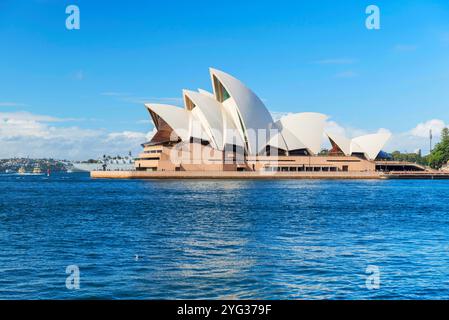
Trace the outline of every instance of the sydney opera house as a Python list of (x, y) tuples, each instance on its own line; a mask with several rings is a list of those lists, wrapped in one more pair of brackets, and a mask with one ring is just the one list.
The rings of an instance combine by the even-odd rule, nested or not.
[[(275, 121), (261, 99), (240, 81), (227, 73), (211, 68), (210, 73), (212, 92), (200, 89), (197, 91), (183, 90), (184, 107), (170, 105), (149, 103), (145, 105), (149, 113), (157, 131), (151, 140), (143, 144), (144, 149), (135, 163), (137, 171), (314, 171), (372, 171), (381, 170), (379, 155), (390, 137), (390, 133), (380, 133), (361, 136), (352, 139), (326, 132), (325, 127), (327, 116), (319, 113), (306, 112), (286, 115)], [(331, 149), (326, 152), (322, 152), (323, 136), (330, 140)]]

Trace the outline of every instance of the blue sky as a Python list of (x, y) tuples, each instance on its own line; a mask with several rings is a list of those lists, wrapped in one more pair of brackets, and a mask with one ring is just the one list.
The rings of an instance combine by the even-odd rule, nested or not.
[[(445, 0), (423, 1), (311, 1), (122, 1), (0, 0), (0, 134), (0, 157), (49, 154), (59, 157), (66, 155), (71, 158), (94, 157), (103, 152), (102, 145), (113, 140), (116, 152), (125, 151), (130, 142), (137, 151), (139, 143), (152, 128), (142, 101), (153, 101), (180, 104), (181, 89), (211, 88), (208, 67), (221, 69), (239, 78), (257, 93), (272, 112), (320, 111), (331, 116), (330, 126), (349, 135), (386, 129), (396, 136), (388, 148), (411, 151), (419, 147), (426, 148), (425, 132), (431, 127), (437, 132), (449, 122), (449, 2)], [(81, 15), (81, 30), (65, 29), (65, 8), (71, 4), (79, 5)], [(381, 30), (368, 30), (365, 26), (365, 8), (371, 4), (378, 5), (381, 13)], [(96, 139), (98, 144), (87, 142)]]

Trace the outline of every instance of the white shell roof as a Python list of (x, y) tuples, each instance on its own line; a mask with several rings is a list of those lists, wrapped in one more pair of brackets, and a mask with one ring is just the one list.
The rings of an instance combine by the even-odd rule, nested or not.
[[(269, 140), (266, 145), (268, 145), (272, 147), (283, 150), (287, 150), (287, 147), (285, 143), (284, 137), (279, 131), (278, 133), (272, 136)], [(266, 147), (261, 147), (263, 148), (260, 148), (259, 152), (263, 152), (265, 148)]]
[(314, 154), (318, 154), (320, 152), (325, 123), (327, 116), (323, 114), (307, 112), (308, 113), (302, 113), (290, 114), (281, 118), (276, 124), (279, 127), (287, 145), (289, 151), (306, 148)]
[(184, 109), (176, 106), (163, 104), (154, 104), (145, 104), (146, 108), (155, 113), (163, 119), (175, 132), (183, 141), (189, 141), (190, 137), (190, 131), (191, 113)]
[(187, 90), (184, 90), (183, 93), (194, 103), (196, 107), (192, 111), (192, 113), (196, 113), (204, 129), (214, 144), (216, 148), (222, 150), (223, 146), (223, 141), (224, 121), (222, 111), (223, 107), (220, 103), (211, 96), (205, 94)]
[(206, 128), (204, 125), (205, 121), (204, 117), (198, 108), (196, 108), (191, 111), (190, 110), (191, 116), (191, 118), (189, 130), (189, 135), (190, 137), (200, 139), (204, 141), (208, 141), (213, 144), (214, 147), (217, 148), (214, 144), (212, 136), (210, 132), (210, 127), (206, 126)]
[(210, 97), (214, 99), (215, 99), (215, 98), (214, 94), (206, 90), (202, 89), (198, 89), (198, 92), (202, 94)]
[(343, 136), (338, 135), (333, 133), (326, 132), (326, 134), (341, 150), (345, 155), (350, 155), (351, 153), (351, 140)]
[(378, 155), (381, 150), (385, 145), (391, 137), (391, 133), (379, 133), (375, 134), (371, 134), (358, 137), (351, 140), (362, 148), (369, 159), (374, 160)]
[[(212, 147), (222, 151), (226, 145), (235, 145), (247, 148), (248, 154), (255, 155), (263, 151), (266, 147), (259, 145), (260, 130), (267, 130), (268, 140), (265, 144), (288, 151), (306, 149), (313, 154), (319, 154), (327, 115), (309, 112), (286, 115), (274, 124), (271, 115), (261, 100), (239, 80), (224, 72), (211, 68), (210, 75), (213, 82), (215, 76), (229, 94), (229, 98), (222, 103), (216, 99), (215, 87), (213, 83), (214, 94), (198, 88), (198, 92), (187, 90), (183, 91), (184, 98), (188, 97), (195, 106), (192, 110), (171, 105), (150, 103), (145, 105), (150, 111), (156, 114), (166, 122), (184, 142), (189, 142), (191, 137), (200, 138), (210, 142)], [(330, 133), (326, 133), (331, 140), (335, 142), (346, 155), (350, 155), (354, 153), (364, 153), (368, 159), (375, 159), (390, 137), (391, 133), (382, 133), (367, 135), (351, 139)], [(273, 128), (277, 130), (273, 132)]]
[[(259, 129), (267, 130), (273, 122), (271, 115), (259, 97), (248, 88), (239, 80), (224, 72), (216, 69), (210, 68), (210, 72), (212, 81), (214, 76), (219, 80), (231, 97), (240, 116), (246, 131), (251, 130), (256, 134)], [(252, 146), (250, 141), (248, 153), (253, 154), (257, 154), (257, 146)], [(236, 116), (234, 115), (232, 120), (236, 121)], [(236, 127), (239, 128), (239, 124), (235, 123)], [(230, 104), (225, 101), (225, 105)], [(230, 110), (232, 116), (233, 110)]]
[(326, 132), (327, 136), (338, 145), (345, 155), (351, 155), (355, 153), (364, 153), (367, 159), (371, 160), (375, 160), (377, 156), (382, 149), (391, 137), (391, 133), (382, 133), (372, 134), (356, 137), (351, 140), (345, 137), (344, 137), (331, 133)]

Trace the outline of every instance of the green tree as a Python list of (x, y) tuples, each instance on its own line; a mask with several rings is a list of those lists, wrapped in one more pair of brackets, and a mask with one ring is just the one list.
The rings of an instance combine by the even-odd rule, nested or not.
[(391, 155), (393, 160), (398, 161), (408, 162), (417, 163), (423, 165), (427, 165), (428, 162), (427, 162), (425, 157), (422, 157), (420, 153), (402, 153), (398, 151), (395, 151), (391, 153)]
[(440, 168), (449, 161), (449, 129), (445, 127), (442, 131), (441, 136), (441, 141), (437, 144), (436, 145), (429, 156), (429, 165), (433, 168), (438, 169)]

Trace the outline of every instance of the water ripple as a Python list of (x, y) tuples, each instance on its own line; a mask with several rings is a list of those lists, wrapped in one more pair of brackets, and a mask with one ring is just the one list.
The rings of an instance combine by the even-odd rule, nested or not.
[[(63, 174), (50, 177), (0, 175), (0, 299), (167, 299), (171, 298), (256, 299), (448, 299), (449, 278), (449, 183), (445, 181), (211, 181), (130, 181), (91, 180), (86, 174)], [(65, 286), (67, 265), (77, 265), (80, 270), (80, 290), (68, 290)], [(380, 269), (380, 287), (376, 290), (368, 290), (365, 284), (369, 264)]]

